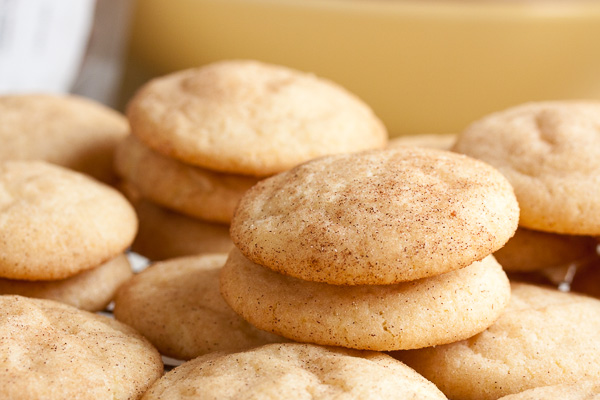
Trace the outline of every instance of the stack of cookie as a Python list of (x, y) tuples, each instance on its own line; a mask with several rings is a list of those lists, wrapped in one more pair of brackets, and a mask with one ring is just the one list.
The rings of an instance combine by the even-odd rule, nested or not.
[(555, 101), (524, 104), (491, 114), (471, 124), (458, 138), (453, 150), (482, 160), (492, 165), (505, 175), (513, 186), (521, 209), (519, 234), (497, 256), (506, 271), (529, 271), (560, 267), (582, 267), (597, 257), (595, 236), (600, 235), (600, 102), (584, 101)]
[(221, 293), (230, 306), (244, 318), (257, 327), (297, 341), (369, 350), (412, 349), (452, 342), (473, 336), (494, 323), (508, 302), (511, 293), (507, 277), (491, 254), (505, 244), (517, 227), (519, 209), (511, 186), (501, 174), (487, 164), (462, 155), (435, 149), (400, 148), (324, 157), (304, 164), (258, 183), (244, 195), (233, 218), (231, 232), (235, 245), (221, 273)]
[(14, 294), (58, 300), (91, 311), (101, 310), (108, 304), (119, 286), (133, 274), (124, 252), (132, 242), (137, 230), (137, 222), (135, 212), (129, 203), (118, 191), (83, 174), (41, 161), (8, 161), (0, 164), (0, 278), (0, 294)]
[[(229, 224), (235, 207), (243, 194), (261, 179), (316, 157), (334, 153), (353, 152), (384, 147), (387, 142), (387, 133), (384, 126), (367, 105), (339, 86), (318, 77), (283, 67), (264, 64), (254, 61), (224, 61), (196, 69), (186, 70), (153, 80), (140, 89), (128, 106), (127, 114), (133, 135), (122, 143), (116, 156), (116, 170), (143, 199), (195, 219), (200, 224)], [(152, 259), (185, 255), (187, 250), (146, 254)], [(134, 249), (160, 249), (163, 243), (138, 243), (134, 243)], [(143, 233), (145, 227), (144, 216), (140, 214), (142, 238), (149, 240), (156, 235)], [(229, 248), (200, 249), (215, 252)]]

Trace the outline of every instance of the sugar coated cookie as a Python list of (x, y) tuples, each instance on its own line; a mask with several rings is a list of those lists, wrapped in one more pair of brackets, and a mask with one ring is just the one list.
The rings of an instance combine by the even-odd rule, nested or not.
[(499, 169), (509, 180), (514, 187), (521, 210), (520, 225), (532, 229), (565, 234), (596, 235), (600, 233), (600, 127), (600, 102), (568, 101), (528, 103), (489, 115), (475, 122), (459, 135), (454, 150), (485, 161)]
[(107, 183), (113, 183), (116, 179), (113, 169), (113, 153), (117, 143), (125, 137), (129, 131), (127, 120), (123, 115), (101, 104), (85, 98), (71, 95), (28, 94), (26, 95), (8, 95), (0, 96), (0, 113), (2, 120), (0, 127), (0, 161), (13, 160), (43, 160), (85, 173)]
[(109, 304), (120, 285), (129, 279), (133, 274), (129, 261), (125, 255), (120, 255), (99, 266), (65, 279), (54, 281), (31, 281), (0, 279), (0, 294), (12, 294), (30, 297), (48, 299), (62, 302), (87, 311), (101, 311)]
[(551, 267), (567, 266), (572, 263), (584, 262), (591, 257), (595, 257), (597, 242), (594, 237), (556, 234), (522, 228), (519, 228), (506, 245), (493, 254), (506, 271), (519, 272), (536, 271)]
[(462, 269), (434, 277), (392, 285), (339, 286), (301, 280), (279, 274), (246, 260), (237, 250), (233, 250), (221, 274), (221, 293), (230, 306), (253, 325), (297, 341), (367, 350), (377, 350), (381, 351), (418, 348), (456, 341), (472, 336), (488, 327), (497, 319), (509, 300), (510, 289), (507, 277), (500, 266), (491, 256)]
[(64, 304), (49, 300), (33, 299), (17, 296), (0, 296), (0, 399), (37, 400), (90, 399), (97, 400), (138, 399), (153, 382), (162, 375), (163, 365), (159, 354), (149, 342), (131, 328), (113, 319), (83, 311)]
[(0, 276), (8, 279), (31, 280), (49, 280), (62, 279), (97, 266), (122, 253), (133, 241), (137, 228), (137, 219), (133, 208), (119, 192), (82, 174), (41, 161), (11, 161), (0, 163)]
[(131, 247), (136, 252), (154, 261), (184, 256), (208, 253), (227, 253), (233, 246), (229, 234), (229, 225), (214, 223), (186, 216), (155, 205), (148, 201), (141, 201), (135, 205), (139, 221), (138, 233)]
[(526, 284), (513, 283), (510, 305), (497, 321), (485, 331), (467, 340), (432, 348), (393, 353), (400, 359), (432, 381), (450, 398), (479, 400), (494, 399), (536, 387), (600, 379), (600, 335), (600, 301), (589, 297)]
[(219, 173), (206, 169), (187, 165), (151, 150), (134, 137), (130, 136), (118, 146), (115, 158), (115, 166), (119, 174), (135, 187), (141, 196), (165, 207), (193, 217), (215, 222), (230, 223), (235, 208), (241, 197), (249, 188), (258, 182), (258, 178), (240, 175)]
[(527, 390), (523, 392), (506, 396), (504, 396), (497, 400), (538, 400), (542, 399), (551, 400), (600, 400), (600, 383), (592, 381), (585, 381), (572, 384), (567, 384), (541, 387)]
[(416, 148), (399, 148), (351, 154), (331, 156), (312, 161), (258, 183), (242, 198), (231, 225), (231, 239), (248, 259), (279, 272), (307, 280), (338, 284), (389, 284), (432, 276), (467, 266), (503, 246), (516, 230), (519, 211), (511, 186), (501, 174), (487, 164), (462, 155), (440, 150)]
[(115, 299), (114, 315), (119, 320), (135, 328), (151, 341), (162, 354), (179, 359), (189, 359), (214, 351), (237, 351), (269, 343), (287, 341), (283, 338), (257, 329), (242, 319), (225, 303), (219, 291), (219, 273), (227, 257), (225, 253), (175, 259), (153, 264), (121, 287)]
[(447, 399), (435, 386), (403, 364), (382, 353), (353, 351), (339, 348), (329, 348), (313, 345), (289, 343), (285, 344), (272, 344), (248, 351), (230, 354), (213, 353), (190, 361), (178, 367), (156, 382), (144, 396), (143, 400), (203, 398), (208, 399), (235, 399), (242, 398), (265, 399), (365, 399), (438, 400)]
[(284, 67), (246, 60), (234, 60), (215, 63), (200, 68), (185, 70), (152, 80), (140, 89), (129, 103), (127, 113), (133, 133), (149, 146), (164, 154), (194, 165), (230, 173), (264, 176), (283, 171), (307, 160), (327, 154), (349, 152), (384, 147), (387, 141), (387, 130), (366, 104), (338, 85), (312, 75)]

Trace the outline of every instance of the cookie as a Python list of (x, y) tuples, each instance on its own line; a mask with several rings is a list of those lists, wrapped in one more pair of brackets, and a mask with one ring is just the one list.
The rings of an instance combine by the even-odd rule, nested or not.
[(159, 354), (145, 339), (131, 328), (113, 319), (84, 311), (55, 301), (4, 295), (0, 297), (0, 398), (27, 400), (81, 399), (108, 400), (139, 398), (162, 373), (163, 365)]
[(521, 283), (513, 283), (510, 304), (498, 320), (485, 331), (467, 340), (431, 348), (394, 353), (394, 355), (433, 382), (450, 398), (465, 399), (490, 400), (536, 387), (572, 383), (587, 380), (599, 381), (600, 375), (600, 360), (597, 355), (600, 351), (600, 301), (589, 297)]
[(214, 222), (230, 223), (235, 207), (244, 193), (252, 186), (258, 182), (258, 178), (240, 175), (218, 173), (207, 169), (190, 166), (152, 151), (133, 136), (129, 136), (118, 147), (115, 158), (115, 167), (121, 177), (133, 185), (138, 191), (140, 196), (168, 208), (190, 216)]
[(392, 285), (375, 285), (341, 286), (305, 281), (273, 272), (244, 258), (239, 251), (233, 249), (221, 273), (221, 292), (226, 302), (244, 318), (257, 327), (297, 341), (367, 350), (383, 351), (418, 348), (456, 341), (475, 335), (485, 329), (495, 321), (508, 302), (510, 295), (508, 279), (500, 266), (491, 256), (462, 269), (445, 274), (420, 280)]
[(155, 261), (191, 255), (209, 253), (227, 253), (233, 246), (229, 234), (229, 225), (213, 223), (193, 218), (174, 212), (153, 204), (148, 201), (141, 201), (135, 205), (139, 221), (138, 233), (131, 247), (133, 251)]
[(143, 86), (128, 104), (127, 113), (132, 132), (150, 147), (163, 154), (193, 165), (228, 173), (266, 176), (286, 170), (304, 161), (328, 154), (350, 152), (384, 147), (387, 141), (387, 131), (382, 123), (365, 103), (338, 85), (319, 77), (284, 67), (247, 60), (230, 60), (210, 64), (200, 68), (184, 70), (154, 79)]
[(580, 263), (596, 256), (596, 250), (597, 242), (595, 238), (588, 236), (579, 236), (556, 234), (522, 228), (519, 228), (511, 239), (500, 249), (493, 254), (506, 271), (517, 272), (539, 271), (551, 267), (568, 266), (573, 263)]
[(41, 161), (8, 161), (0, 164), (0, 277), (21, 280), (54, 280), (67, 278), (85, 270), (98, 266), (122, 253), (133, 241), (137, 228), (137, 218), (134, 210), (124, 196), (110, 187), (82, 174)]
[(409, 146), (412, 147), (420, 147), (435, 148), (443, 150), (450, 150), (456, 140), (457, 134), (417, 134), (415, 135), (398, 136), (390, 139), (387, 146), (388, 148), (405, 147)]
[(509, 180), (514, 187), (521, 210), (520, 225), (529, 229), (576, 235), (598, 235), (600, 231), (600, 185), (598, 180), (600, 175), (600, 102), (587, 101), (556, 101), (529, 103), (491, 114), (475, 122), (459, 135), (453, 150), (482, 160), (499, 169)]
[(31, 281), (0, 279), (0, 295), (12, 294), (30, 297), (54, 300), (88, 311), (99, 311), (105, 309), (112, 299), (119, 286), (129, 279), (133, 274), (131, 267), (125, 255), (121, 255), (101, 265), (66, 279), (54, 281)]
[(197, 358), (178, 367), (156, 382), (144, 396), (142, 400), (152, 400), (182, 398), (224, 399), (252, 398), (257, 399), (414, 399), (424, 400), (447, 399), (438, 389), (405, 365), (382, 353), (355, 351), (304, 344), (289, 343), (268, 345), (244, 352), (229, 354), (215, 353)]
[(245, 256), (256, 263), (301, 279), (343, 285), (372, 284), (390, 284), (432, 276), (465, 267), (499, 249), (513, 234), (517, 226), (519, 210), (511, 185), (499, 172), (478, 160), (442, 150), (416, 148), (393, 149), (324, 157), (259, 182), (242, 197), (231, 224), (232, 240)]
[(567, 384), (541, 387), (527, 390), (523, 392), (502, 397), (500, 400), (534, 400), (545, 399), (568, 400), (600, 400), (600, 383), (592, 381), (587, 381), (571, 384)]
[(121, 287), (115, 298), (114, 314), (117, 319), (133, 327), (149, 339), (162, 354), (179, 359), (185, 360), (216, 351), (238, 351), (269, 343), (286, 341), (285, 339), (255, 328), (240, 317), (225, 303), (219, 291), (219, 273), (227, 257), (225, 253), (179, 258), (153, 264)]
[(0, 161), (13, 160), (41, 160), (56, 164), (88, 174), (107, 183), (114, 183), (116, 179), (113, 169), (113, 155), (116, 145), (130, 132), (125, 116), (95, 101), (81, 97), (70, 95), (28, 94), (26, 95), (8, 95), (0, 96), (0, 113), (2, 120), (0, 127)]

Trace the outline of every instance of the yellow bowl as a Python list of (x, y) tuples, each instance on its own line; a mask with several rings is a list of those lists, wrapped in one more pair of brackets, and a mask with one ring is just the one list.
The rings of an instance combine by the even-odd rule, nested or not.
[(137, 62), (152, 67), (155, 74), (162, 74), (223, 59), (248, 58), (285, 65), (334, 80), (365, 100), (383, 120), (392, 136), (423, 133), (460, 131), (470, 122), (484, 114), (526, 101), (578, 98), (600, 98), (600, 1), (565, 0), (561, 1), (493, 0), (483, 1), (359, 0), (138, 0), (132, 35), (131, 56)]

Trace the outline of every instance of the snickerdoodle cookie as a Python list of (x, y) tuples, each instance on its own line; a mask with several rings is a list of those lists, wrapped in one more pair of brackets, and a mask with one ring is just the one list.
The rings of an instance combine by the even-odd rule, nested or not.
[(599, 235), (600, 229), (600, 101), (551, 101), (525, 104), (491, 114), (473, 123), (458, 137), (454, 150), (488, 162), (502, 172), (514, 187), (521, 210), (520, 225), (530, 229), (566, 234)]
[(235, 313), (222, 298), (219, 289), (219, 273), (227, 257), (225, 253), (179, 258), (153, 264), (121, 287), (115, 298), (114, 314), (117, 319), (135, 328), (153, 343), (162, 354), (179, 359), (189, 359), (215, 351), (238, 351), (269, 343), (286, 341), (286, 339), (258, 329), (248, 323)]
[(350, 152), (384, 147), (387, 141), (387, 130), (366, 104), (343, 88), (322, 78), (285, 67), (248, 60), (229, 60), (215, 63), (199, 68), (185, 70), (154, 79), (142, 87), (129, 103), (127, 113), (133, 134), (150, 147), (163, 154), (193, 165), (228, 173), (264, 176), (283, 171), (307, 160), (327, 154)]
[(121, 177), (134, 186), (140, 196), (162, 206), (196, 218), (214, 222), (229, 223), (232, 217), (234, 210), (242, 195), (252, 186), (258, 182), (258, 178), (242, 175), (226, 174), (185, 164), (176, 160), (157, 153), (143, 144), (135, 137), (131, 135), (118, 145), (115, 157), (115, 167)]
[(116, 146), (129, 132), (127, 120), (122, 114), (92, 100), (71, 95), (30, 94), (0, 96), (0, 113), (2, 120), (0, 127), (0, 161), (13, 160), (41, 160), (86, 173), (104, 182), (113, 183), (116, 179), (113, 169), (113, 153)]
[(574, 263), (585, 263), (588, 259), (596, 257), (596, 249), (598, 242), (594, 237), (557, 234), (523, 228), (518, 228), (512, 238), (500, 249), (493, 254), (507, 272), (520, 272), (537, 271), (552, 267), (566, 267)]
[(87, 311), (101, 311), (109, 304), (118, 288), (133, 275), (132, 269), (126, 256), (122, 254), (97, 267), (90, 269), (68, 278), (54, 281), (29, 281), (4, 279), (0, 278), (0, 294), (11, 294), (59, 301)]
[(526, 284), (513, 283), (510, 303), (498, 320), (485, 331), (467, 340), (435, 347), (392, 353), (432, 381), (450, 398), (470, 400), (490, 400), (536, 387), (600, 379), (600, 335), (600, 301), (589, 297)]
[(229, 225), (214, 223), (197, 219), (163, 208), (148, 201), (141, 200), (134, 205), (139, 221), (138, 233), (131, 247), (134, 251), (154, 261), (162, 260), (184, 256), (208, 253), (227, 253), (233, 246), (229, 234)]
[(498, 171), (479, 160), (442, 150), (419, 148), (400, 148), (324, 157), (259, 182), (243, 196), (231, 224), (232, 240), (245, 256), (254, 262), (282, 273), (306, 280), (345, 285), (368, 285), (390, 284), (432, 276), (465, 267), (497, 250), (505, 244), (517, 228), (519, 209), (511, 185)]
[(0, 276), (9, 279), (32, 280), (48, 280), (63, 279), (99, 265), (121, 254), (133, 241), (137, 228), (137, 218), (133, 208), (123, 195), (114, 189), (80, 173), (41, 161), (9, 161), (0, 164)]
[(596, 381), (584, 381), (571, 384), (567, 384), (541, 387), (531, 389), (515, 394), (505, 396), (497, 400), (538, 400), (542, 399), (549, 400), (600, 400), (600, 384)]
[(289, 343), (268, 345), (244, 352), (228, 354), (214, 353), (194, 359), (176, 368), (157, 381), (144, 396), (143, 400), (203, 398), (201, 399), (288, 399), (292, 400), (307, 399), (398, 399), (441, 400), (446, 398), (434, 385), (400, 362), (382, 353), (354, 351), (346, 349), (322, 347), (314, 345)]
[(462, 269), (433, 277), (391, 285), (373, 285), (341, 286), (305, 281), (277, 273), (247, 260), (238, 250), (233, 249), (221, 273), (221, 291), (225, 299), (232, 308), (255, 326), (297, 341), (367, 350), (388, 350), (411, 349), (442, 344), (465, 339), (482, 331), (496, 320), (508, 302), (510, 295), (509, 282), (501, 267), (491, 256)]
[(55, 301), (4, 295), (0, 297), (0, 399), (38, 400), (89, 399), (97, 400), (138, 399), (162, 373), (163, 365), (159, 354), (149, 342), (131, 328), (113, 319), (84, 311)]

